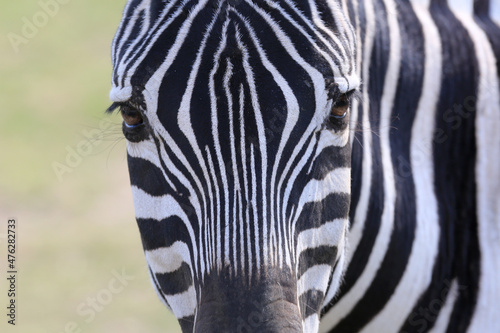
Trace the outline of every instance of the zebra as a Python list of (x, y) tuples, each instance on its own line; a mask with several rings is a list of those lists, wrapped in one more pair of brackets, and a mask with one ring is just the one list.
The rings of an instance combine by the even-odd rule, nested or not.
[(151, 279), (161, 301), (177, 318), (183, 332), (497, 332), (500, 322), (500, 162), (500, 104), (499, 95), (500, 53), (499, 2), (481, 1), (411, 0), (129, 0), (111, 48), (113, 68), (110, 111), (121, 110), (135, 212)]

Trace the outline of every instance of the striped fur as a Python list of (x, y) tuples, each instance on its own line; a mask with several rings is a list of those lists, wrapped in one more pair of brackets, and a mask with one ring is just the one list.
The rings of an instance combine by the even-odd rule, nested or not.
[[(112, 47), (113, 87), (110, 96), (115, 105), (140, 113), (145, 123), (133, 130), (124, 126), (136, 216), (153, 282), (161, 299), (178, 319), (184, 332), (205, 331), (218, 324), (218, 331), (262, 331), (264, 324), (247, 321), (234, 327), (228, 322), (244, 313), (244, 298), (257, 297), (264, 320), (273, 323), (274, 332), (494, 332), (500, 321), (496, 313), (500, 305), (500, 160), (500, 96), (498, 60), (500, 56), (500, 4), (486, 1), (403, 0), (215, 1), (181, 1), (129, 0)], [(341, 95), (358, 90), (361, 98), (352, 100), (348, 117), (340, 120), (328, 116)], [(270, 292), (278, 285), (290, 317), (290, 326), (273, 317)], [(202, 306), (214, 299), (229, 305), (222, 321), (212, 321)]]

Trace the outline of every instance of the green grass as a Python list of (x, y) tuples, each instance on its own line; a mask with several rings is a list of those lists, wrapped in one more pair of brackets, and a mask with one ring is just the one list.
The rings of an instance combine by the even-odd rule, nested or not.
[[(0, 13), (0, 142), (0, 204), (1, 234), (6, 233), (6, 220), (13, 217), (18, 220), (18, 314), (16, 327), (7, 324), (2, 310), (0, 332), (64, 332), (74, 324), (76, 332), (181, 332), (175, 319), (159, 301), (150, 283), (135, 221), (126, 165), (125, 144), (120, 132), (120, 119), (116, 116), (106, 116), (103, 111), (109, 106), (108, 95), (111, 75), (110, 44), (119, 22), (125, 1), (71, 0), (59, 9), (26, 45), (20, 45), (17, 54), (8, 39), (9, 33), (22, 35), (23, 17), (31, 21), (42, 9), (37, 1), (20, 0), (3, 3)], [(54, 163), (66, 164), (68, 151), (86, 143), (85, 132), (98, 128), (102, 118), (115, 123), (108, 130), (98, 132), (103, 137), (80, 162), (59, 178), (53, 168)], [(109, 299), (109, 285), (115, 278), (113, 273), (122, 271), (134, 278)], [(90, 319), (88, 300), (100, 296), (105, 303)], [(3, 275), (6, 270), (5, 239), (0, 238), (0, 267)], [(2, 277), (0, 284), (0, 306), (6, 305), (6, 281)]]

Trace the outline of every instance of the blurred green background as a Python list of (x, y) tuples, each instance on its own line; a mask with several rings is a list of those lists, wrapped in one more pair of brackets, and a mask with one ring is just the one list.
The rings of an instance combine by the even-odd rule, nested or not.
[[(1, 332), (181, 332), (176, 320), (160, 302), (150, 283), (135, 221), (127, 171), (125, 145), (121, 132), (121, 118), (117, 115), (105, 115), (104, 111), (109, 105), (108, 95), (111, 75), (110, 45), (126, 1), (70, 0), (18, 0), (3, 2), (0, 11), (0, 216), (0, 284)], [(9, 218), (17, 218), (17, 265), (18, 271), (16, 327), (7, 324), (6, 309), (7, 303), (7, 246), (6, 242), (7, 222)], [(124, 274), (126, 279), (119, 280), (115, 276)]]

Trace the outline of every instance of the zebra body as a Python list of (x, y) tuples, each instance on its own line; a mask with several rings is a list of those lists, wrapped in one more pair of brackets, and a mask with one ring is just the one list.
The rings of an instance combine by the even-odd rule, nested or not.
[(180, 1), (130, 0), (113, 44), (113, 109), (121, 106), (136, 216), (152, 280), (161, 300), (177, 317), (184, 332), (462, 332), (494, 332), (500, 320), (496, 314), (500, 304), (500, 114), (499, 85), (500, 29), (495, 20), (500, 4), (486, 1), (463, 1), (447, 4), (445, 0), (213, 1)]

